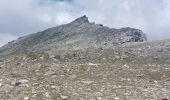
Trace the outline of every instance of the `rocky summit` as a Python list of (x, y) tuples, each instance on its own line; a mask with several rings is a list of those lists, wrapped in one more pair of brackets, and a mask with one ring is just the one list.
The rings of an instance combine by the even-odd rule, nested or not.
[(127, 28), (115, 29), (106, 27), (100, 24), (90, 23), (87, 17), (83, 16), (70, 23), (52, 28), (47, 30), (26, 36), (20, 38), (7, 44), (0, 48), (0, 100), (169, 100), (170, 98), (170, 39), (158, 41), (148, 42), (145, 34), (140, 29)]
[(39, 50), (43, 51), (58, 50), (74, 50), (88, 48), (106, 48), (117, 45), (122, 44), (129, 42), (142, 42), (147, 40), (145, 35), (142, 31), (138, 29), (129, 28), (123, 28), (119, 29), (109, 28), (100, 24), (90, 23), (87, 17), (83, 16), (79, 18), (70, 23), (45, 30), (45, 31), (40, 32), (26, 36), (20, 38), (14, 41), (10, 42), (6, 45), (0, 48), (0, 52), (5, 53), (9, 53), (17, 51), (35, 51)]

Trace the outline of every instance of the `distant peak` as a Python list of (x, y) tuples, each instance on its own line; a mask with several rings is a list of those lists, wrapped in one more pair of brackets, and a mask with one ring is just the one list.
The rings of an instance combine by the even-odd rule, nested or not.
[(80, 17), (73, 21), (73, 22), (80, 23), (89, 23), (88, 17), (85, 15), (81, 17)]

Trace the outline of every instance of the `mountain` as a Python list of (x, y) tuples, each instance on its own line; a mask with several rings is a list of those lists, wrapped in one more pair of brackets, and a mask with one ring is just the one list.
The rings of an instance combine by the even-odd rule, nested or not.
[(52, 28), (46, 30), (41, 32), (22, 37), (14, 41), (10, 42), (4, 46), (0, 48), (0, 52), (5, 53), (9, 53), (17, 51), (37, 51), (42, 50), (40, 51), (63, 50), (74, 50), (88, 48), (106, 48), (117, 45), (129, 42), (142, 42), (147, 40), (146, 36), (142, 31), (138, 29), (129, 28), (123, 28), (119, 29), (109, 28), (100, 24), (90, 23), (87, 17), (83, 16), (79, 18), (70, 23)]
[(169, 100), (170, 98), (170, 39), (150, 42), (147, 41), (146, 36), (141, 30), (130, 28), (115, 29), (106, 27), (100, 24), (89, 23), (87, 16), (83, 16), (70, 23), (52, 28), (50, 29), (23, 37), (11, 42), (0, 48), (0, 100)]

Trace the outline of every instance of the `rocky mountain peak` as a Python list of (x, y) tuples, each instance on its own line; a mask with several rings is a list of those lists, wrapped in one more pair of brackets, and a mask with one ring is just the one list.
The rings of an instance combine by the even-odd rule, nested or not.
[(85, 23), (89, 23), (88, 17), (85, 15), (83, 15), (83, 16), (76, 19), (71, 23), (81, 23), (79, 24)]
[(103, 26), (99, 24), (93, 24), (89, 22), (88, 17), (87, 18), (85, 14), (84, 16), (78, 18), (72, 22), (67, 24), (48, 29), (38, 33), (27, 35), (29, 36), (22, 37), (14, 41), (10, 42), (2, 47), (0, 47), (0, 53), (6, 54), (17, 51), (48, 51), (67, 50), (76, 50), (90, 48), (109, 48), (113, 46), (122, 44), (130, 42), (143, 42), (147, 40), (146, 36), (141, 30), (132, 28), (127, 28), (115, 29)]

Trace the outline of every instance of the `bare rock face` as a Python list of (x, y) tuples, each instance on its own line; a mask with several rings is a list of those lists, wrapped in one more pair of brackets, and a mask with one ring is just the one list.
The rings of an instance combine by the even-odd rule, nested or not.
[(100, 24), (98, 24), (90, 23), (87, 17), (83, 16), (79, 18), (70, 23), (52, 28), (46, 30), (41, 32), (22, 37), (14, 41), (10, 42), (4, 46), (0, 48), (0, 53), (9, 53), (17, 51), (35, 51), (42, 50), (40, 51), (60, 50), (74, 50), (88, 48), (107, 48), (116, 45), (123, 44), (129, 42), (142, 42), (147, 40), (146, 36), (142, 31), (138, 29), (129, 28), (123, 28), (119, 29), (109, 28)]

